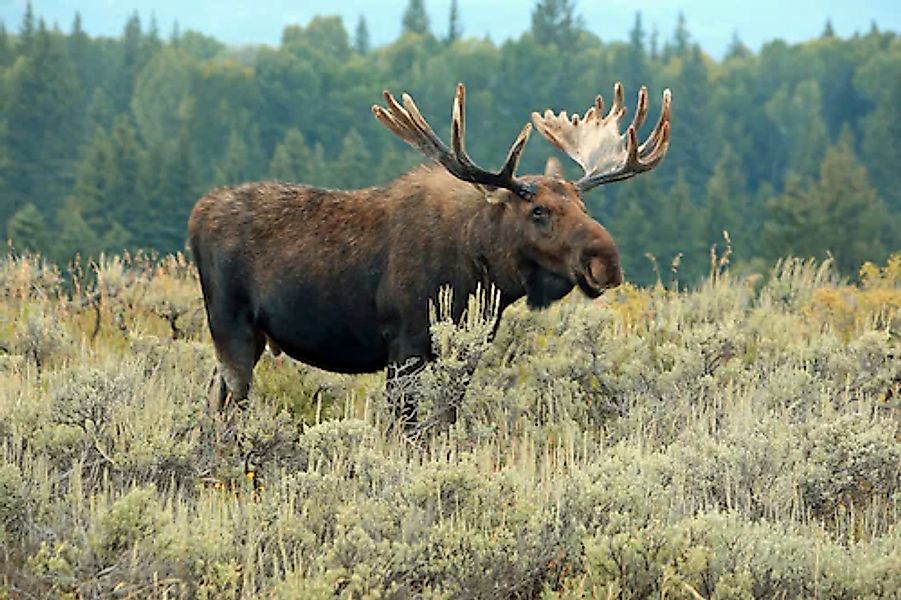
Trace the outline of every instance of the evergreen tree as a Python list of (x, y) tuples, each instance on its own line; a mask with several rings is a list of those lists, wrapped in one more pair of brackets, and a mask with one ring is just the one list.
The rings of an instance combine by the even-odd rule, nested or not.
[(4, 23), (0, 22), (0, 68), (6, 68), (13, 62), (14, 54), (12, 44)]
[(573, 0), (538, 0), (531, 14), (531, 29), (534, 39), (540, 44), (554, 44), (562, 50), (570, 49), (577, 43), (579, 31), (581, 27), (580, 19), (575, 15), (575, 8)]
[(174, 150), (170, 152), (164, 164), (164, 174), (160, 200), (153, 205), (157, 209), (154, 229), (155, 247), (170, 252), (184, 249), (186, 232), (185, 227), (192, 206), (202, 192), (203, 186), (199, 185), (196, 155), (187, 131), (183, 129), (176, 140)]
[(111, 190), (115, 182), (121, 179), (120, 174), (116, 172), (116, 164), (113, 147), (109, 137), (102, 128), (97, 128), (94, 133), (92, 140), (84, 152), (83, 157), (77, 168), (72, 200), (67, 212), (72, 213), (77, 212), (79, 216), (92, 231), (97, 232), (104, 231), (110, 227), (109, 212), (112, 196)]
[(687, 26), (686, 19), (683, 12), (680, 11), (677, 18), (677, 24), (670, 49), (676, 56), (684, 56), (692, 49), (691, 38)]
[(365, 18), (361, 15), (359, 18), (355, 31), (354, 42), (354, 48), (357, 53), (364, 55), (368, 53), (370, 48), (370, 37), (367, 24)]
[(248, 149), (243, 137), (237, 129), (233, 128), (229, 135), (226, 153), (222, 162), (216, 170), (216, 182), (221, 185), (230, 185), (240, 183), (247, 180), (250, 169)]
[(837, 144), (828, 149), (821, 166), (819, 179), (812, 183), (803, 182), (797, 177), (789, 177), (783, 193), (768, 202), (769, 216), (763, 228), (763, 250), (770, 259), (788, 255), (823, 258), (828, 253), (832, 254), (840, 271), (853, 276), (863, 261), (883, 259), (886, 249), (883, 240), (891, 223), (885, 205), (869, 182), (865, 167), (857, 159), (853, 150), (853, 138), (848, 128), (842, 134)]
[(680, 169), (677, 173), (675, 181), (668, 194), (660, 199), (661, 205), (659, 213), (655, 219), (656, 225), (654, 236), (659, 246), (658, 259), (669, 261), (660, 265), (661, 269), (668, 269), (677, 255), (682, 254), (675, 274), (669, 274), (670, 279), (674, 276), (682, 283), (698, 281), (708, 271), (708, 245), (702, 241), (702, 232), (704, 225), (702, 212), (694, 200), (691, 189), (685, 176), (684, 170)]
[(740, 59), (748, 58), (751, 54), (750, 50), (745, 45), (740, 39), (737, 30), (733, 32), (733, 36), (725, 55), (725, 60)]
[(723, 230), (728, 231), (736, 249), (744, 258), (752, 257), (752, 249), (747, 235), (749, 227), (746, 215), (749, 204), (744, 177), (739, 158), (731, 146), (726, 145), (707, 185), (703, 219), (702, 239), (706, 246), (717, 243), (723, 239)]
[(114, 108), (111, 100), (102, 87), (98, 87), (94, 90), (92, 98), (87, 108), (85, 123), (85, 128), (92, 133), (99, 127), (104, 129), (111, 125), (115, 114)]
[(331, 182), (335, 187), (353, 189), (364, 187), (371, 184), (372, 175), (362, 166), (371, 163), (372, 158), (363, 139), (353, 127), (344, 138), (341, 151), (331, 168)]
[(448, 32), (445, 40), (447, 44), (452, 44), (460, 38), (462, 34), (462, 26), (460, 22), (458, 4), (457, 0), (452, 0), (450, 8)]
[(672, 85), (673, 95), (678, 103), (678, 116), (672, 119), (672, 139), (679, 140), (679, 145), (674, 144), (671, 152), (667, 158), (666, 172), (673, 174), (680, 168), (684, 169), (688, 181), (694, 193), (701, 193), (712, 172), (712, 163), (715, 158), (710, 151), (710, 141), (715, 138), (713, 123), (711, 119), (711, 100), (712, 93), (709, 78), (709, 70), (699, 47), (695, 44), (681, 60), (681, 69)]
[(146, 40), (142, 30), (141, 22), (138, 13), (134, 12), (127, 21), (124, 30), (122, 41), (122, 49), (119, 55), (120, 59), (115, 76), (116, 84), (112, 91), (111, 99), (117, 112), (124, 112), (127, 108), (134, 89), (135, 80), (149, 58), (149, 51), (153, 45)]
[(68, 191), (69, 179), (80, 140), (80, 116), (78, 109), (79, 85), (72, 66), (66, 56), (60, 36), (49, 32), (41, 20), (37, 30), (31, 37), (29, 54), (16, 61), (7, 74), (7, 91), (4, 117), (6, 122), (5, 141), (8, 156), (5, 171), (0, 176), (9, 187), (3, 192), (4, 202), (0, 203), (0, 223), (5, 223), (11, 214), (26, 202), (33, 202), (46, 214), (53, 214), (55, 204)]
[(157, 20), (154, 14), (152, 14), (147, 34), (144, 39), (144, 46), (145, 60), (151, 58), (154, 53), (162, 47), (162, 43), (160, 39)]
[(46, 249), (47, 235), (46, 223), (43, 216), (33, 204), (29, 202), (23, 206), (7, 221), (7, 239), (12, 242), (13, 247), (21, 251), (37, 251)]
[(314, 154), (306, 144), (303, 135), (298, 128), (291, 128), (287, 133), (283, 141), (277, 146), (270, 164), (269, 175), (278, 180), (293, 182), (307, 182), (310, 176), (322, 168), (316, 164)]
[(626, 53), (626, 64), (622, 72), (626, 75), (624, 84), (628, 90), (636, 90), (639, 86), (647, 84), (649, 78), (648, 74), (647, 57), (645, 46), (645, 33), (642, 24), (641, 12), (635, 12), (635, 18), (634, 25), (629, 34), (629, 42)]
[(19, 55), (30, 56), (36, 32), (35, 18), (31, 1), (26, 2), (26, 9), (20, 29), (17, 41), (17, 51)]
[(429, 35), (429, 19), (425, 9), (423, 0), (410, 0), (404, 12), (402, 20), (402, 31), (423, 35)]
[(54, 239), (49, 245), (50, 256), (58, 263), (64, 264), (72, 260), (77, 253), (84, 257), (96, 257), (102, 249), (102, 244), (99, 237), (83, 218), (78, 210), (70, 204), (65, 204), (56, 214), (53, 229), (55, 233)]
[(107, 175), (107, 194), (104, 210), (107, 223), (104, 234), (117, 229), (117, 225), (126, 229), (138, 228), (145, 224), (149, 212), (143, 198), (139, 196), (138, 184), (139, 178), (139, 166), (143, 156), (143, 150), (138, 142), (135, 130), (128, 115), (120, 115), (114, 119), (110, 140), (112, 158), (110, 171)]
[(659, 33), (655, 25), (655, 27), (652, 30), (649, 40), (649, 58), (653, 61), (659, 60)]
[(661, 194), (657, 179), (654, 175), (648, 175), (623, 183), (616, 199), (617, 213), (610, 223), (610, 231), (619, 244), (624, 271), (628, 281), (644, 285), (650, 285), (657, 282), (653, 264), (647, 255), (656, 256), (663, 249), (657, 244), (656, 229), (659, 224), (657, 216)]
[(821, 38), (826, 39), (830, 39), (835, 37), (835, 32), (832, 24), (831, 19), (827, 19), (822, 33), (821, 34)]
[(862, 156), (881, 194), (896, 215), (901, 213), (901, 145), (889, 141), (901, 139), (901, 104), (898, 100), (901, 95), (901, 48), (896, 43), (895, 48), (872, 55), (857, 71), (855, 78), (856, 86), (866, 94), (866, 100), (876, 106), (861, 119), (863, 132), (862, 147)]

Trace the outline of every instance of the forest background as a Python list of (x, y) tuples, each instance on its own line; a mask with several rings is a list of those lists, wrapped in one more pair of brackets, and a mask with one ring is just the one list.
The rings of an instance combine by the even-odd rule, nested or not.
[[(425, 2), (411, 0), (402, 16), (402, 35), (389, 44), (373, 48), (364, 16), (349, 31), (339, 17), (320, 16), (303, 25), (286, 25), (279, 45), (230, 46), (195, 31), (160, 32), (156, 23), (132, 14), (118, 38), (88, 36), (77, 12), (67, 32), (46, 24), (29, 3), (21, 23), (0, 29), (0, 230), (17, 250), (36, 250), (58, 262), (139, 248), (169, 253), (185, 248), (187, 215), (196, 199), (213, 187), (268, 177), (345, 189), (382, 184), (422, 161), (421, 157), (383, 130), (368, 111), (383, 89), (411, 92), (441, 135), (447, 135), (453, 86), (458, 80), (468, 84), (471, 153), (479, 164), (499, 165), (511, 140), (533, 110), (584, 111), (598, 92), (609, 96), (614, 81), (623, 81), (630, 105), (642, 83), (650, 88), (654, 115), (664, 87), (673, 89), (673, 145), (665, 163), (652, 174), (593, 192), (587, 199), (591, 212), (619, 241), (628, 280), (648, 285), (674, 268), (681, 283), (696, 283), (708, 270), (710, 248), (730, 232), (735, 272), (764, 271), (780, 256), (833, 257), (839, 271), (853, 279), (864, 260), (883, 261), (901, 239), (901, 140), (901, 37), (874, 24), (868, 31), (840, 39), (827, 21), (819, 38), (796, 44), (773, 40), (754, 53), (736, 36), (720, 61), (696, 44), (684, 17), (667, 36), (646, 29), (638, 12), (626, 41), (605, 41), (586, 29), (573, 0), (540, 0), (532, 6), (530, 31), (502, 42), (464, 35), (456, 2), (452, 3), (447, 32), (432, 31)], [(520, 172), (540, 172), (553, 148), (536, 137), (525, 152)]]

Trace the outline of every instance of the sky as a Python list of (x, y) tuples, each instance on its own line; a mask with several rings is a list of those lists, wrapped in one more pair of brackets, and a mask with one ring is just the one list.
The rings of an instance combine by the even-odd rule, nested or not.
[[(690, 35), (711, 55), (721, 57), (736, 31), (745, 44), (756, 51), (764, 42), (777, 38), (797, 42), (819, 36), (828, 18), (839, 36), (850, 36), (856, 31), (866, 32), (874, 20), (882, 30), (901, 31), (901, 0), (757, 0), (753, 2), (721, 0), (576, 0), (577, 11), (583, 18), (588, 29), (604, 40), (623, 40), (632, 26), (636, 11), (641, 11), (646, 31), (657, 28), (661, 41), (670, 37), (680, 10), (685, 14)], [(366, 18), (373, 45), (380, 45), (394, 40), (399, 34), (401, 17), (408, 0), (293, 0), (32, 0), (36, 14), (68, 31), (76, 9), (81, 13), (85, 30), (92, 35), (119, 36), (129, 15), (137, 10), (145, 24), (154, 15), (162, 33), (167, 36), (177, 19), (181, 30), (194, 29), (232, 45), (261, 44), (277, 45), (283, 28), (291, 24), (306, 24), (314, 15), (339, 14), (351, 33), (361, 15)], [(465, 36), (489, 37), (496, 42), (518, 36), (530, 26), (530, 11), (536, 0), (457, 0)], [(10, 31), (18, 30), (27, 0), (0, 0), (0, 19)], [(424, 0), (435, 33), (442, 36), (447, 29), (450, 0)]]

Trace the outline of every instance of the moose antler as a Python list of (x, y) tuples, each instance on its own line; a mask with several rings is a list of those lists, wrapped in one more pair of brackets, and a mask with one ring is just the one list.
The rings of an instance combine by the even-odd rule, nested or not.
[(520, 155), (530, 135), (532, 125), (527, 123), (520, 132), (510, 149), (503, 167), (496, 173), (484, 170), (473, 163), (465, 150), (465, 89), (462, 83), (458, 83), (454, 101), (452, 123), (452, 152), (440, 139), (425, 120), (411, 97), (407, 94), (402, 95), (403, 106), (386, 90), (383, 94), (388, 108), (377, 105), (372, 106), (373, 114), (381, 123), (396, 135), (429, 158), (438, 162), (459, 179), (488, 187), (508, 189), (528, 200), (535, 194), (531, 185), (516, 178), (514, 174), (519, 162)]
[(633, 120), (625, 134), (620, 133), (619, 124), (626, 111), (622, 86), (618, 81), (614, 88), (614, 102), (606, 116), (602, 116), (604, 108), (602, 97), (598, 95), (593, 106), (580, 118), (577, 113), (568, 118), (565, 110), (556, 116), (551, 110), (547, 110), (543, 117), (536, 112), (532, 114), (532, 119), (539, 132), (553, 144), (567, 154), (583, 168), (585, 174), (576, 184), (581, 191), (587, 191), (597, 186), (630, 178), (638, 174), (655, 168), (662, 160), (667, 152), (669, 142), (671, 107), (671, 94), (668, 88), (663, 92), (663, 103), (658, 123), (646, 141), (639, 146), (637, 138), (637, 131), (645, 120), (648, 110), (648, 92), (644, 85), (639, 91), (637, 108)]

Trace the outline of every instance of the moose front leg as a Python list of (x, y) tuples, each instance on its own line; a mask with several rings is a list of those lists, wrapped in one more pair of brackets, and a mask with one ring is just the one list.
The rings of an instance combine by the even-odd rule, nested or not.
[(396, 335), (389, 345), (389, 360), (386, 379), (386, 396), (393, 409), (395, 421), (392, 427), (401, 426), (404, 432), (409, 435), (418, 431), (418, 407), (420, 395), (420, 375), (430, 357), (430, 339), (428, 335)]
[(394, 413), (394, 426), (402, 426), (404, 432), (408, 434), (416, 432), (418, 428), (418, 408), (420, 392), (419, 387), (419, 375), (425, 367), (426, 361), (422, 357), (412, 356), (402, 362), (389, 364), (387, 369), (386, 390), (388, 401), (392, 405)]

